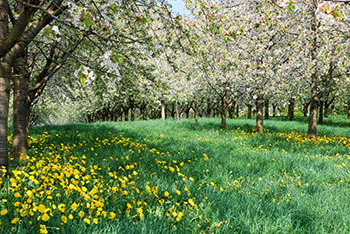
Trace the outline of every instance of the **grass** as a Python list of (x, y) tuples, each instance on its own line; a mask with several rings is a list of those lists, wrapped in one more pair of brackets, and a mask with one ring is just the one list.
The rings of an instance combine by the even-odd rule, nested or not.
[(263, 136), (254, 133), (254, 120), (241, 119), (229, 120), (226, 131), (219, 131), (220, 119), (201, 119), (198, 126), (192, 120), (174, 121), (168, 120), (83, 124), (35, 127), (30, 130), (31, 134), (29, 158), (26, 162), (12, 162), (11, 178), (1, 178), (0, 183), (0, 233), (7, 233), (206, 233), (347, 233), (350, 229), (350, 172), (349, 168), (350, 150), (350, 128), (350, 121), (343, 116), (331, 116), (319, 129), (320, 137), (316, 140), (309, 140), (305, 135), (307, 124), (302, 117), (291, 123), (281, 118), (264, 122), (266, 130)]

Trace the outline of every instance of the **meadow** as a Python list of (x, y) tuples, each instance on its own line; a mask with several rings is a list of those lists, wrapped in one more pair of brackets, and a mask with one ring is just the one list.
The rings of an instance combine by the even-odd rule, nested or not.
[(307, 121), (301, 117), (291, 123), (282, 118), (264, 121), (265, 135), (257, 135), (254, 131), (255, 121), (244, 119), (228, 120), (226, 131), (219, 131), (220, 119), (200, 119), (197, 126), (192, 119), (183, 121), (165, 120), (84, 124), (36, 127), (30, 128), (30, 148), (27, 162), (11, 162), (10, 178), (0, 178), (0, 233), (349, 233), (350, 227), (350, 121), (343, 116), (330, 116), (319, 129), (320, 137), (313, 141), (306, 137)]

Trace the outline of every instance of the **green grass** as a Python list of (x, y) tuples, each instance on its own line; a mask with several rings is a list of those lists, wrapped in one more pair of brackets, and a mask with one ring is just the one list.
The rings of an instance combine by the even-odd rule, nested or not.
[[(30, 130), (32, 139), (28, 162), (12, 162), (12, 180), (3, 179), (0, 189), (0, 210), (8, 210), (7, 215), (0, 215), (0, 233), (37, 233), (46, 229), (49, 233), (254, 233), (348, 233), (350, 229), (350, 171), (348, 166), (350, 157), (350, 121), (343, 116), (331, 116), (319, 130), (320, 137), (315, 141), (306, 139), (307, 119), (298, 117), (297, 121), (289, 122), (282, 118), (264, 121), (265, 134), (261, 136), (254, 133), (255, 121), (246, 119), (228, 120), (227, 130), (219, 131), (220, 119), (200, 119), (198, 126), (191, 120), (176, 121), (168, 120), (83, 124), (35, 127)], [(60, 217), (74, 216), (64, 224)], [(64, 212), (56, 207), (60, 204), (66, 204)], [(34, 196), (29, 200), (28, 191), (34, 189)], [(48, 221), (41, 219), (46, 212), (50, 216)], [(38, 211), (39, 204), (43, 204), (47, 210)], [(76, 210), (71, 208), (74, 202), (80, 205)], [(98, 187), (97, 193), (91, 193), (94, 187)], [(78, 215), (80, 211), (84, 212), (83, 218)], [(10, 223), (17, 216), (19, 221)], [(99, 224), (92, 224), (95, 217)], [(87, 219), (92, 223), (88, 224), (83, 219)]]

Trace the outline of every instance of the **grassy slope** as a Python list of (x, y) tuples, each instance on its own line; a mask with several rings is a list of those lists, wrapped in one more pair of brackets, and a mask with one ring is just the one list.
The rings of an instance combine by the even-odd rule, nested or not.
[[(89, 219), (98, 218), (99, 223), (95, 225), (87, 225), (77, 216), (79, 208), (87, 214), (89, 210), (86, 206), (87, 201), (81, 198), (81, 193), (56, 185), (57, 189), (48, 189), (51, 185), (40, 186), (31, 184), (27, 179), (23, 179), (22, 188), (15, 188), (23, 197), (17, 199), (13, 194), (7, 195), (4, 188), (0, 190), (0, 195), (8, 197), (8, 202), (0, 205), (9, 209), (8, 222), (18, 216), (12, 204), (20, 200), (23, 205), (26, 197), (23, 187), (35, 188), (39, 191), (53, 191), (53, 201), (48, 200), (46, 195), (38, 197), (38, 203), (46, 204), (46, 207), (63, 203), (68, 205), (64, 215), (52, 209), (53, 217), (47, 222), (39, 221), (53, 231), (50, 227), (59, 227), (59, 232), (138, 233), (204, 233), (347, 233), (350, 229), (350, 210), (349, 187), (350, 181), (348, 165), (350, 146), (350, 121), (338, 116), (326, 120), (325, 125), (319, 127), (319, 134), (329, 136), (311, 142), (300, 133), (306, 132), (307, 123), (302, 118), (294, 122), (287, 122), (282, 119), (265, 121), (265, 127), (269, 130), (261, 137), (253, 132), (254, 120), (229, 120), (227, 130), (218, 132), (219, 119), (200, 119), (200, 125), (195, 125), (192, 120), (176, 121), (139, 121), (135, 122), (82, 124), (58, 126), (46, 126), (30, 129), (33, 139), (31, 155), (37, 157), (32, 163), (19, 165), (17, 170), (36, 171), (43, 175), (42, 166), (54, 162), (65, 167), (79, 168), (74, 163), (82, 165), (87, 170), (79, 173), (78, 182), (83, 175), (91, 174), (90, 167), (96, 165), (96, 174), (86, 186), (89, 192), (97, 183), (103, 184), (100, 188), (99, 197), (103, 197), (104, 206), (102, 210), (106, 211), (107, 217), (103, 218), (94, 209)], [(39, 231), (39, 226), (28, 225), (31, 219), (37, 219), (40, 214), (36, 212), (32, 218), (26, 217), (17, 225), (3, 226), (8, 230), (11, 226), (16, 232)], [(75, 215), (73, 220), (69, 220), (67, 225), (62, 225), (59, 217), (70, 213)], [(83, 204), (75, 211), (70, 208), (74, 200)], [(117, 187), (123, 191), (127, 190), (127, 195), (120, 195), (120, 191), (113, 193), (112, 187)], [(117, 179), (129, 177), (125, 187)], [(64, 189), (69, 191), (65, 197), (54, 197), (58, 193), (64, 193)], [(41, 158), (40, 151), (45, 158), (39, 166), (33, 166)], [(117, 213), (116, 218), (108, 219), (111, 211)], [(41, 185), (46, 183), (44, 178), (37, 177)], [(147, 185), (156, 190), (148, 192)], [(65, 183), (74, 183), (70, 177)], [(115, 177), (111, 179), (109, 172), (113, 172)], [(176, 221), (181, 211), (184, 215)], [(2, 216), (2, 224), (7, 221)], [(129, 164), (136, 167), (130, 169)], [(145, 215), (140, 219), (140, 213)]]

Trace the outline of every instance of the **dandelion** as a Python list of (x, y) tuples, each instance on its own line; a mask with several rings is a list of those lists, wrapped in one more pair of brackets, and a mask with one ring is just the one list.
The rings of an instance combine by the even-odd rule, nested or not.
[(67, 223), (67, 217), (65, 216), (61, 216), (61, 219), (63, 223)]
[(116, 217), (116, 213), (112, 212), (111, 212), (109, 216), (109, 219), (114, 219)]
[(79, 217), (83, 218), (85, 214), (85, 212), (81, 211), (79, 213)]
[(84, 221), (85, 223), (90, 224), (90, 219), (85, 218)]
[(45, 222), (47, 222), (50, 218), (48, 214), (46, 213), (44, 214), (43, 214), (41, 219)]
[(8, 212), (8, 210), (6, 209), (2, 210), (1, 210), (0, 214), (3, 216), (7, 214)]
[(20, 218), (16, 217), (12, 219), (11, 222), (12, 224), (16, 224), (19, 220), (19, 219)]
[(167, 191), (165, 191), (164, 194), (165, 197), (168, 197), (169, 196), (169, 192)]

